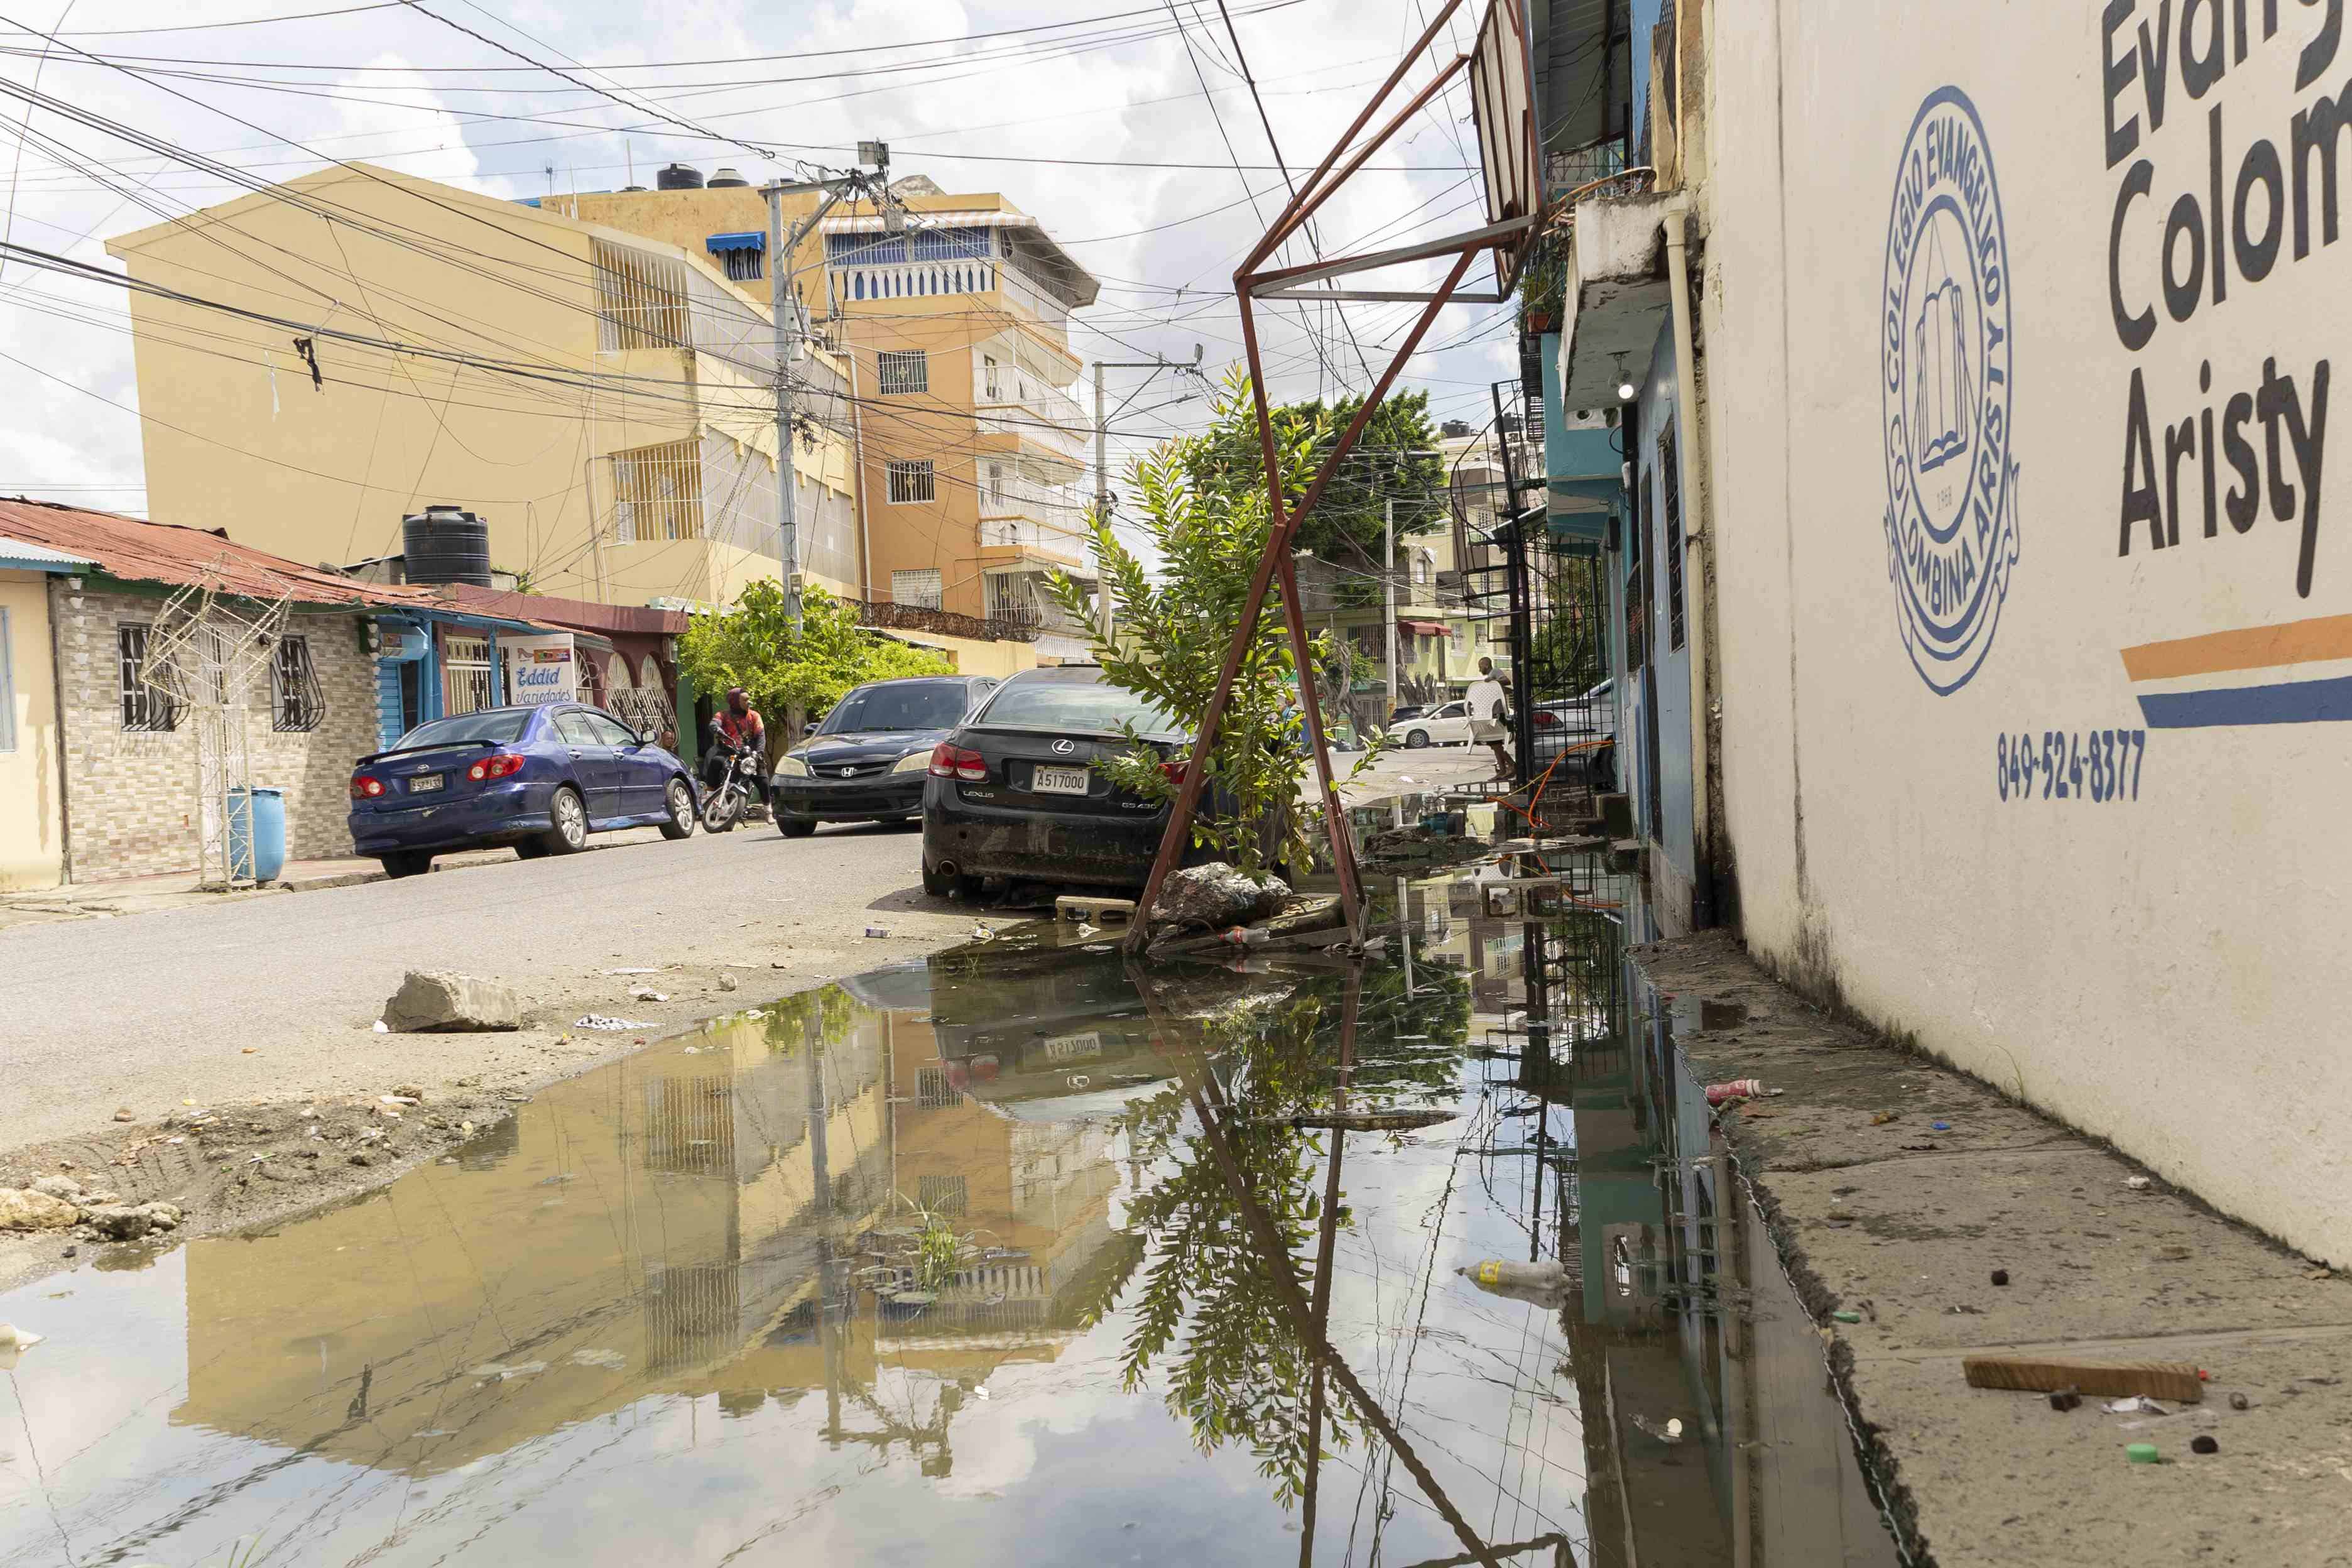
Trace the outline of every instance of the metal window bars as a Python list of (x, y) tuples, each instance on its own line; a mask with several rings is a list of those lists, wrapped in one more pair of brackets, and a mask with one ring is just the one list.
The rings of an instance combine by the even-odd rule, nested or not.
[(894, 504), (927, 503), (936, 499), (935, 464), (929, 459), (917, 460), (891, 460), (887, 463), (887, 500)]
[(612, 537), (618, 543), (697, 539), (704, 534), (701, 443), (691, 437), (612, 454), (611, 461), (613, 507)]
[(313, 665), (307, 637), (290, 636), (279, 640), (272, 664), (272, 729), (278, 732), (308, 732), (316, 730), (323, 721), (327, 704)]
[(488, 638), (445, 634), (443, 665), (445, 682), (444, 713), (450, 716), (478, 711), (497, 706), (494, 667), (490, 658)]
[(692, 347), (690, 313), (688, 309), (689, 270), (681, 261), (600, 239), (593, 242), (593, 264), (596, 272), (600, 305), (598, 349), (602, 352)]
[(121, 729), (136, 732), (168, 732), (177, 726), (177, 706), (167, 690), (148, 681), (146, 671), (151, 626), (142, 624), (124, 624), (118, 627), (118, 668)]
[(881, 350), (877, 353), (877, 392), (879, 395), (899, 395), (924, 393), (929, 391), (927, 350)]

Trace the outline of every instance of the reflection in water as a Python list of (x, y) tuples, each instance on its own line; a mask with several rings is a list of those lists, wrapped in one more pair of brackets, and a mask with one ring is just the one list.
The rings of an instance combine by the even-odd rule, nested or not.
[[(1631, 992), (1621, 936), (1639, 892), (1588, 866), (1558, 874), (1543, 920), (1503, 919), (1490, 889), (1538, 866), (1486, 862), (1382, 886), (1374, 915), (1396, 940), (1373, 962), (1308, 953), (1131, 970), (1112, 947), (1043, 925), (725, 1018), (539, 1095), (509, 1123), (368, 1198), (270, 1233), (190, 1244), (140, 1274), (79, 1274), (70, 1321), (35, 1290), (0, 1299), (0, 1316), (57, 1333), (0, 1394), (0, 1563), (216, 1562), (244, 1541), (262, 1562), (911, 1562), (951, 1552), (960, 1562), (1861, 1563), (1874, 1519), (1842, 1436), (1819, 1420), (1820, 1354), (1727, 1173), (1667, 1030)], [(1486, 1258), (1556, 1260), (1580, 1283), (1566, 1314), (1480, 1292), (1456, 1272)], [(1421, 1131), (1339, 1131), (1300, 1124), (1349, 1110), (1444, 1112)], [(1681, 1419), (1681, 1445), (1643, 1433)]]

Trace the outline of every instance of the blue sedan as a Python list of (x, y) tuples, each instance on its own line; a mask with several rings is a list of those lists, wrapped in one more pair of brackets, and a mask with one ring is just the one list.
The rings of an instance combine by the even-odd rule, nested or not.
[(427, 872), (436, 852), (512, 845), (523, 858), (578, 852), (591, 832), (657, 825), (667, 839), (684, 839), (692, 833), (699, 806), (696, 786), (684, 763), (600, 709), (562, 703), (488, 710), (425, 722), (389, 751), (361, 758), (350, 783), (349, 826), (357, 853), (377, 857), (392, 878)]

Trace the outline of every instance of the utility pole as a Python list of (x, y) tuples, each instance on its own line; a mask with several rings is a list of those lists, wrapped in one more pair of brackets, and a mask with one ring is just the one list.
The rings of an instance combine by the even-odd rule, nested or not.
[[(1192, 362), (1170, 362), (1162, 355), (1151, 361), (1126, 362), (1095, 362), (1092, 378), (1095, 410), (1096, 513), (1106, 522), (1110, 519), (1112, 502), (1108, 468), (1107, 441), (1108, 422), (1146, 389), (1161, 370), (1200, 376), (1205, 346), (1197, 342)], [(1152, 373), (1114, 409), (1106, 412), (1105, 371), (1114, 369), (1145, 369)], [(1113, 630), (1113, 608), (1108, 587), (1098, 581), (1098, 635), (1103, 647), (1110, 647)]]
[[(861, 169), (804, 181), (771, 183), (761, 190), (767, 203), (775, 409), (775, 436), (778, 451), (778, 554), (784, 581), (789, 622), (797, 635), (802, 618), (794, 467), (792, 371), (803, 337), (794, 288), (793, 259), (804, 237), (815, 229), (845, 195), (871, 194), (888, 227), (903, 226), (903, 213), (891, 205), (887, 191), (887, 145), (877, 142), (860, 142), (859, 163), (877, 166), (871, 176)], [(820, 192), (824, 197), (806, 217), (785, 230), (782, 197)]]
[(1383, 576), (1386, 629), (1388, 719), (1392, 721), (1399, 700), (1398, 673), (1399, 640), (1396, 597), (1395, 560), (1395, 497), (1390, 496), (1384, 501), (1384, 535)]

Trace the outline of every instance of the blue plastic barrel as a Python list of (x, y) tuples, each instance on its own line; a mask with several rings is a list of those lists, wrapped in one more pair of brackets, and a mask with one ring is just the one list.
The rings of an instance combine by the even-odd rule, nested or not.
[(287, 858), (286, 818), (284, 791), (276, 787), (232, 788), (227, 800), (231, 874), (245, 871), (249, 864), (255, 880), (267, 883), (278, 879)]

